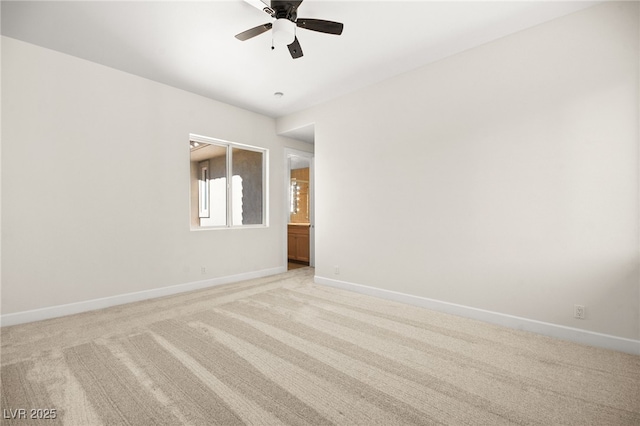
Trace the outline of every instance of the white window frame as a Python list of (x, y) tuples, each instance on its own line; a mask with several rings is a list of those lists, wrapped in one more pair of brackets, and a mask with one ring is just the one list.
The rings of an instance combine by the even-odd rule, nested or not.
[[(269, 149), (261, 147), (193, 134), (189, 134), (189, 141), (201, 144), (211, 144), (226, 147), (226, 175), (227, 189), (226, 193), (227, 201), (226, 224), (218, 226), (206, 226), (194, 225), (190, 218), (190, 229), (193, 231), (199, 231), (229, 229), (238, 229), (261, 228), (269, 227), (269, 183), (268, 179), (269, 173)], [(250, 151), (262, 153), (262, 224), (247, 224), (233, 225), (233, 201), (232, 197), (233, 191), (233, 171), (232, 167), (233, 159), (233, 148), (237, 148)], [(210, 207), (204, 209), (198, 199), (198, 219), (205, 210), (209, 213)], [(200, 165), (198, 166), (198, 179), (202, 173)], [(192, 209), (193, 203), (190, 196), (190, 210)], [(190, 148), (189, 150), (189, 164), (191, 163)], [(191, 188), (191, 176), (189, 183)], [(206, 172), (210, 177), (210, 172)]]
[(210, 218), (210, 205), (209, 182), (209, 161), (204, 161), (199, 163), (198, 170), (198, 198), (199, 214), (199, 218)]

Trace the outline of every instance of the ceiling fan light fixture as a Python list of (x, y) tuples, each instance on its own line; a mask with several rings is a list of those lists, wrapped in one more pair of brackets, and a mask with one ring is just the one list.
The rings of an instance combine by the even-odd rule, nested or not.
[(295, 23), (285, 18), (280, 18), (273, 21), (272, 31), (273, 41), (274, 45), (288, 45), (294, 42), (295, 36)]

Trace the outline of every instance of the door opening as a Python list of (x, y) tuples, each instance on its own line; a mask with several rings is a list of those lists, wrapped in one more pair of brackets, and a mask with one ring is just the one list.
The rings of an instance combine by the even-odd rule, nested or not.
[(288, 269), (294, 269), (307, 266), (314, 266), (314, 224), (313, 175), (313, 154), (291, 150), (287, 150), (287, 208), (287, 243), (286, 256)]

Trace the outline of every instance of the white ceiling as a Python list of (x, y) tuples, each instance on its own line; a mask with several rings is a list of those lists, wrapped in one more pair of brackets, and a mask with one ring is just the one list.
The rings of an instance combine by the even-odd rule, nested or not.
[[(224, 1), (144, 1), (122, 2), (73, 1), (69, 2), (2, 1), (1, 31), (4, 35), (79, 57), (273, 117), (289, 114), (517, 31), (593, 5), (598, 2), (520, 1), (487, 2), (483, 1), (337, 1), (305, 0), (298, 9), (298, 17), (326, 19), (344, 23), (344, 32), (340, 37), (299, 29), (297, 35), (304, 53), (303, 58), (292, 60), (286, 47), (271, 49), (271, 33), (267, 32), (243, 43), (234, 38), (235, 34), (272, 20), (269, 16), (242, 0)], [(283, 92), (284, 96), (276, 98), (274, 92)]]

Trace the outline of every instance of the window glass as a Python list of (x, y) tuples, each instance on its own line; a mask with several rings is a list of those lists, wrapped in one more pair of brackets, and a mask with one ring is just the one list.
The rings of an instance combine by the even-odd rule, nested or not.
[[(231, 190), (232, 198), (234, 205), (233, 225), (263, 224), (263, 153), (256, 151), (233, 147), (232, 150), (232, 164), (233, 178)], [(241, 209), (241, 213), (237, 212)]]

